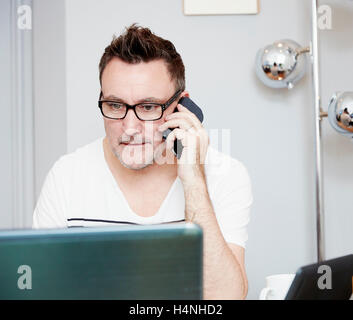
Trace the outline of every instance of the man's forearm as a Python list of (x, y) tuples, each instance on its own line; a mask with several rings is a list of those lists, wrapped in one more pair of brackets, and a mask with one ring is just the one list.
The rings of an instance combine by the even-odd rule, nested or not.
[(247, 288), (246, 277), (243, 273), (239, 263), (224, 239), (218, 224), (208, 192), (206, 183), (203, 177), (194, 181), (191, 185), (184, 184), (185, 202), (185, 208), (186, 220), (199, 224), (203, 228), (204, 248), (203, 258), (204, 260), (204, 299), (241, 299), (245, 298)]

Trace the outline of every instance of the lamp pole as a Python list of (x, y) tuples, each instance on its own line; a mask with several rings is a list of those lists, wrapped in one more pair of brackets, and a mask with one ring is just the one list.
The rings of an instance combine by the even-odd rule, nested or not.
[(325, 116), (321, 108), (320, 86), (319, 71), (318, 42), (318, 29), (317, 18), (318, 0), (312, 0), (312, 37), (311, 50), (313, 91), (314, 100), (315, 120), (315, 146), (316, 168), (316, 218), (317, 252), (317, 259), (319, 263), (325, 259), (324, 232), (324, 207), (323, 188), (322, 165), (321, 136), (321, 121), (323, 116)]

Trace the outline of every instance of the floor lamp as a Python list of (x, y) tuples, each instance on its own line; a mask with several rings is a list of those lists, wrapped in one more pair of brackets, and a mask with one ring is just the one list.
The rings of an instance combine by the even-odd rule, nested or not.
[(286, 39), (277, 41), (272, 44), (260, 49), (257, 54), (255, 68), (258, 78), (266, 85), (272, 88), (285, 88), (292, 89), (297, 82), (304, 76), (306, 69), (310, 57), (312, 76), (313, 98), (313, 105), (315, 113), (315, 148), (316, 170), (315, 195), (316, 193), (316, 226), (317, 248), (317, 258), (318, 262), (325, 260), (324, 214), (323, 187), (322, 175), (321, 126), (321, 121), (327, 116), (331, 125), (337, 132), (352, 139), (353, 142), (353, 92), (336, 92), (331, 99), (328, 108), (328, 112), (324, 112), (321, 107), (320, 92), (319, 69), (318, 36), (318, 19), (317, 15), (318, 7), (318, 0), (312, 0), (312, 16), (311, 21), (312, 33), (311, 42), (309, 47), (302, 47), (293, 40)]

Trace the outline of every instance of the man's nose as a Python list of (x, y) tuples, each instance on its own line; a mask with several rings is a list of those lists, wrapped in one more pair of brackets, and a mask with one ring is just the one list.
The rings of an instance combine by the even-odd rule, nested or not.
[(130, 109), (127, 113), (124, 119), (123, 120), (123, 128), (125, 132), (130, 132), (131, 136), (136, 130), (136, 132), (140, 132), (142, 127), (142, 121), (137, 118), (134, 112), (134, 110)]

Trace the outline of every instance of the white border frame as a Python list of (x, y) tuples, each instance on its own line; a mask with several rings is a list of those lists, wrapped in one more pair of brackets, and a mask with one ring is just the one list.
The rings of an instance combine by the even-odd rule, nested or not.
[(183, 11), (184, 15), (237, 15), (258, 14), (260, 11), (260, 5), (259, 0), (183, 0)]

